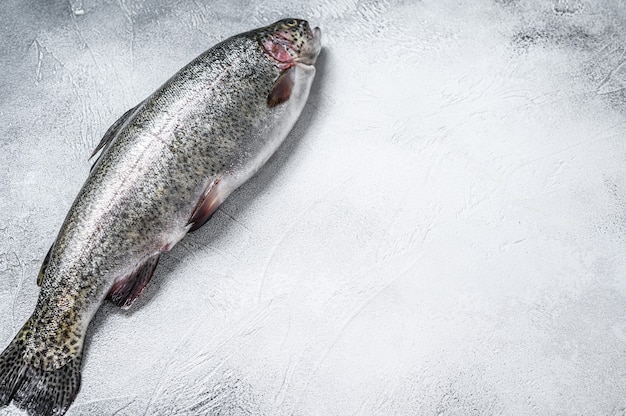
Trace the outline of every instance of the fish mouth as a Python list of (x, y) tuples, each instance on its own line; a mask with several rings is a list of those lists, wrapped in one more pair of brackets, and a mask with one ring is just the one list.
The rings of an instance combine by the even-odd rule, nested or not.
[(261, 40), (261, 44), (266, 53), (278, 66), (282, 71), (298, 64), (306, 66), (313, 66), (321, 50), (321, 30), (318, 26), (312, 30), (306, 21), (299, 21), (302, 22), (300, 36), (294, 37), (294, 34), (286, 30), (278, 30)]
[(309, 30), (310, 38), (305, 46), (302, 51), (299, 57), (295, 58), (294, 62), (308, 66), (312, 66), (314, 65), (321, 50), (321, 30), (319, 27), (315, 27), (313, 30)]

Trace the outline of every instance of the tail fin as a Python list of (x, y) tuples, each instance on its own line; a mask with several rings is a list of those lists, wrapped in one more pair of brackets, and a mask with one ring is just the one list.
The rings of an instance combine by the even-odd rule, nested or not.
[(25, 344), (20, 332), (0, 355), (0, 406), (6, 406), (13, 400), (17, 407), (27, 410), (30, 416), (60, 416), (66, 413), (76, 396), (80, 387), (80, 378), (81, 354), (57, 370), (45, 370), (34, 366), (25, 360)]

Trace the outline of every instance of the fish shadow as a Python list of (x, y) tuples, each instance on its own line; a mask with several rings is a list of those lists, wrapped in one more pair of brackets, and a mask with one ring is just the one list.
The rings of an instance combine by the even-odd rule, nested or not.
[[(328, 62), (331, 57), (327, 48), (323, 47), (315, 65), (316, 73), (307, 102), (300, 116), (291, 131), (272, 157), (268, 161), (254, 176), (231, 194), (214, 215), (203, 227), (187, 236), (169, 252), (163, 254), (151, 280), (142, 294), (129, 310), (124, 310), (107, 301), (104, 302), (90, 324), (85, 342), (85, 359), (88, 359), (90, 348), (94, 333), (98, 333), (112, 315), (123, 315), (130, 316), (155, 300), (159, 292), (167, 285), (171, 283), (169, 277), (187, 262), (192, 261), (199, 249), (210, 245), (221, 235), (228, 232), (231, 227), (238, 227), (236, 218), (245, 216), (246, 212), (254, 207), (254, 201), (258, 199), (284, 168), (290, 158), (301, 145), (310, 128), (319, 118), (327, 96), (325, 88), (324, 76), (327, 72)], [(184, 243), (188, 239), (193, 239), (195, 250)], [(219, 275), (210, 276), (206, 279), (220, 279)], [(214, 286), (206, 283), (205, 287), (209, 288)], [(227, 215), (220, 215), (223, 211)], [(190, 292), (195, 289), (189, 287)]]

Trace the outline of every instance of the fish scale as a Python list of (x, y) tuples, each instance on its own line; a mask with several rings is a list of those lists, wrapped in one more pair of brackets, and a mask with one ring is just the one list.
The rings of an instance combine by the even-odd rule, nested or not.
[(111, 126), (94, 152), (100, 154), (72, 206), (50, 251), (44, 260), (38, 280), (41, 288), (35, 311), (0, 357), (0, 406), (13, 401), (32, 415), (60, 415), (66, 412), (79, 390), (81, 361), (85, 333), (94, 314), (107, 296), (121, 307), (130, 307), (149, 281), (161, 254), (169, 250), (188, 232), (200, 227), (231, 192), (253, 175), (276, 150), (296, 121), (306, 101), (315, 72), (313, 65), (320, 50), (320, 30), (311, 30), (305, 20), (285, 19), (269, 26), (229, 38), (197, 57), (140, 104), (127, 112)]

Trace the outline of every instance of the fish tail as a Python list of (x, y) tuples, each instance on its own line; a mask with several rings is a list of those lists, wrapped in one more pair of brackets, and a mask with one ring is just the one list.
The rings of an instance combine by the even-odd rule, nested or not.
[(74, 358), (58, 369), (48, 370), (36, 367), (26, 358), (26, 350), (25, 339), (30, 331), (27, 323), (0, 355), (0, 407), (8, 405), (12, 399), (16, 406), (27, 411), (30, 416), (60, 416), (66, 413), (78, 393), (81, 375), (80, 370), (82, 354)]

